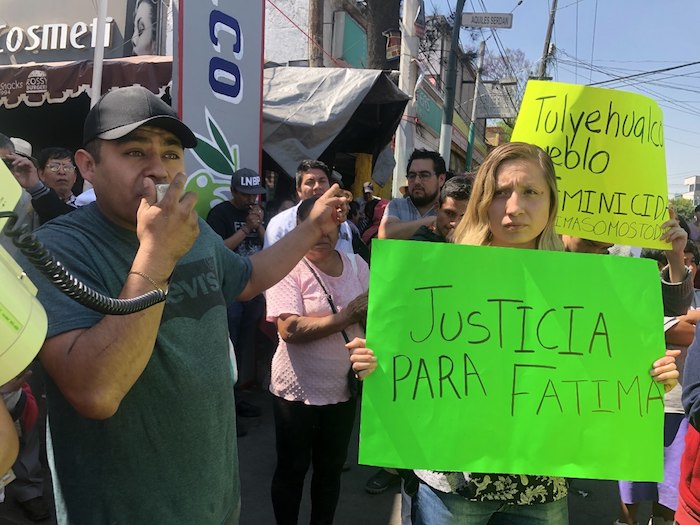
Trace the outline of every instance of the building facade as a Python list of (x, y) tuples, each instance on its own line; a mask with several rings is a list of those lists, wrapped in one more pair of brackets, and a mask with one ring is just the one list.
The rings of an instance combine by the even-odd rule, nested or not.
[[(312, 62), (314, 27), (321, 27), (314, 19), (314, 15), (322, 17), (322, 34), (318, 40), (323, 42), (323, 66), (328, 67), (346, 67), (367, 68), (367, 18), (362, 3), (349, 0), (327, 0), (316, 3), (313, 13), (314, 3), (309, 0), (276, 0), (273, 5), (268, 2), (266, 6), (265, 41), (265, 63), (306, 66)], [(416, 116), (415, 120), (414, 147), (438, 151), (444, 102), (444, 82), (450, 50), (451, 28), (444, 17), (430, 17), (426, 22), (417, 59), (420, 74), (411, 94), (414, 100)], [(471, 63), (471, 57), (458, 48), (458, 55), (455, 94), (455, 109), (453, 116), (452, 150), (449, 169), (456, 172), (464, 171), (469, 131), (469, 116), (474, 88), (475, 72)], [(473, 157), (475, 166), (479, 165), (488, 151), (484, 140), (485, 124), (483, 120), (478, 122)]]
[(692, 176), (684, 179), (683, 183), (686, 187), (686, 191), (682, 195), (683, 198), (692, 201), (694, 207), (700, 204), (700, 176)]

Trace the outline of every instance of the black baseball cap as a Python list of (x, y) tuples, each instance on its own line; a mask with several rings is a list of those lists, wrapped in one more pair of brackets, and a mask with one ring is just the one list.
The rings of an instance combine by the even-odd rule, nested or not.
[(254, 194), (264, 194), (268, 191), (262, 186), (260, 175), (254, 170), (247, 168), (238, 169), (232, 176), (231, 185), (232, 190), (242, 193), (251, 195)]
[(83, 145), (95, 139), (114, 140), (123, 137), (137, 128), (146, 124), (172, 132), (181, 142), (184, 148), (194, 148), (197, 144), (197, 140), (194, 134), (179, 118), (175, 110), (146, 88), (139, 86), (130, 86), (112, 90), (102, 96), (88, 114), (84, 123), (83, 136)]

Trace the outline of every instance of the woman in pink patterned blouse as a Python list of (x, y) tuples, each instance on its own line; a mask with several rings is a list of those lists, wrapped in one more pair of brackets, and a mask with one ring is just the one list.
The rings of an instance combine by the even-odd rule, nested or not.
[[(335, 250), (338, 232), (321, 239), (283, 280), (267, 291), (267, 320), (276, 323), (279, 335), (279, 342), (272, 364), (270, 391), (273, 395), (273, 404), (276, 432), (277, 465), (272, 482), (272, 498), (277, 524), (296, 524), (305, 476), (309, 466), (313, 464), (311, 484), (311, 523), (332, 523), (339, 495), (341, 474), (355, 417), (356, 401), (352, 388), (356, 379), (361, 379), (376, 368), (376, 361), (371, 350), (365, 348), (363, 327), (367, 310), (368, 267), (362, 258), (353, 254), (342, 254)], [(308, 199), (299, 206), (297, 214), (300, 223), (307, 217), (315, 199)]]

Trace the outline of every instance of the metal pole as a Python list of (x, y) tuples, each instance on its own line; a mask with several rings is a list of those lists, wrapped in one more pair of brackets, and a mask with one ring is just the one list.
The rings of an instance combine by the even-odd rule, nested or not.
[(546, 75), (546, 68), (550, 52), (550, 44), (556, 13), (558, 0), (553, 0), (550, 15), (548, 26), (545, 39), (544, 48), (538, 70), (537, 79), (544, 79)]
[(483, 66), (485, 50), (485, 41), (482, 41), (479, 48), (478, 57), (478, 64), (475, 79), (471, 113), (470, 119), (468, 143), (466, 155), (467, 156), (465, 169), (467, 172), (471, 171), (471, 167), (473, 154), (473, 150), (475, 135), (475, 127), (476, 113), (478, 98), (478, 94)]
[(105, 27), (106, 21), (108, 0), (98, 0), (97, 10), (96, 33), (96, 38), (93, 62), (93, 71), (91, 87), (91, 108), (96, 104), (101, 95), (104, 54), (104, 49)]
[(399, 188), (405, 182), (407, 161), (414, 148), (415, 112), (415, 92), (417, 73), (417, 68), (415, 61), (418, 49), (418, 38), (416, 37), (414, 23), (418, 9), (418, 2), (414, 0), (404, 0), (401, 27), (401, 50), (398, 88), (411, 97), (407, 104), (395, 135), (395, 142), (394, 153), (396, 165), (394, 169), (392, 184), (392, 197), (397, 198), (401, 196)]
[(465, 0), (458, 0), (455, 9), (455, 17), (449, 53), (446, 77), (444, 90), (445, 94), (441, 127), (439, 151), (449, 169), (451, 149), (453, 116), (455, 99), (456, 68), (457, 60), (457, 54), (459, 43), (459, 36), (461, 28), (461, 21)]

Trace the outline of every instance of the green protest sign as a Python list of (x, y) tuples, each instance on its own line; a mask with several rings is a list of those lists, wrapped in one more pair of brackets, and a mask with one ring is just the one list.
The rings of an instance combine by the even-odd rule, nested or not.
[(511, 140), (533, 143), (547, 151), (555, 166), (559, 196), (559, 208), (556, 226), (557, 232), (594, 240), (654, 248), (668, 248), (667, 244), (660, 242), (661, 224), (668, 218), (666, 170), (662, 112), (656, 102), (647, 97), (634, 93), (555, 82), (529, 81), (523, 99)]
[(378, 370), (366, 379), (363, 392), (359, 461), (364, 464), (416, 469), (655, 481), (662, 480), (663, 387), (652, 381), (649, 372), (652, 362), (664, 354), (663, 313), (658, 271), (654, 261), (598, 255), (399, 241), (374, 241), (373, 246), (367, 343), (378, 357)]

